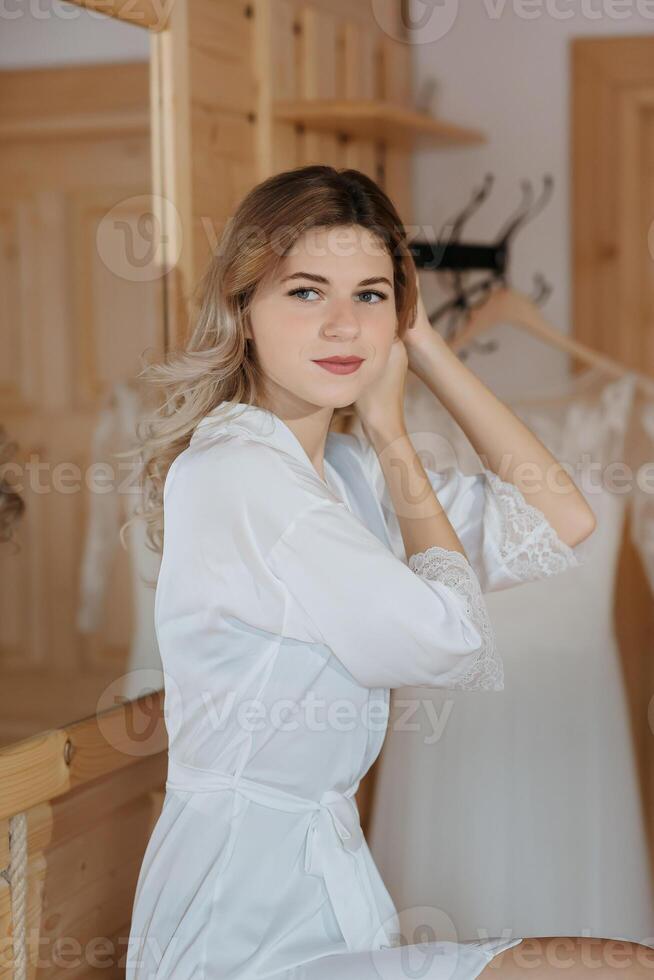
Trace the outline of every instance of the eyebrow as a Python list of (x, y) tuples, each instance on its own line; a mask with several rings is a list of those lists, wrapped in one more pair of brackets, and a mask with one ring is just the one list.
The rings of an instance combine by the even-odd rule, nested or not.
[[(302, 278), (325, 284), (329, 284), (330, 280), (322, 275), (303, 272), (298, 272), (280, 279), (280, 283), (292, 279), (298, 279)], [(365, 286), (383, 282), (392, 288), (392, 284), (387, 277), (381, 276), (376, 277), (371, 277), (360, 281), (357, 286)]]

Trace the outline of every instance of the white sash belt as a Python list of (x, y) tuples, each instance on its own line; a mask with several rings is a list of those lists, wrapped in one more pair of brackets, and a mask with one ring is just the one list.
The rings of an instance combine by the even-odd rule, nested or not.
[(354, 796), (358, 782), (343, 793), (335, 790), (326, 790), (318, 800), (302, 797), (244, 776), (190, 766), (169, 757), (166, 789), (202, 793), (229, 789), (259, 804), (288, 812), (313, 812), (307, 832), (304, 857), (304, 872), (322, 875), (337, 921), (350, 951), (362, 951), (380, 948), (381, 942), (392, 944), (380, 919), (370, 875), (364, 840)]

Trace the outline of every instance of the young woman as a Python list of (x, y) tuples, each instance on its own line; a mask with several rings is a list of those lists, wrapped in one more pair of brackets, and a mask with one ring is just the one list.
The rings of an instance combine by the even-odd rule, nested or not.
[[(266, 179), (246, 196), (230, 221), (202, 282), (197, 322), (186, 351), (149, 374), (170, 392), (146, 439), (144, 475), (150, 538), (164, 545), (154, 613), (164, 671), (169, 757), (165, 803), (146, 850), (136, 890), (128, 952), (127, 980), (393, 980), (417, 974), (431, 980), (474, 978), (507, 949), (494, 975), (510, 978), (534, 969), (534, 950), (520, 963), (521, 938), (458, 943), (450, 936), (422, 944), (401, 936), (395, 908), (363, 839), (354, 794), (383, 745), (391, 688), (414, 685), (502, 690), (504, 677), (482, 593), (563, 571), (578, 560), (573, 548), (594, 530), (593, 513), (568, 475), (531, 432), (451, 353), (427, 321), (404, 228), (391, 202), (376, 184), (359, 171), (310, 165)], [(404, 423), (403, 396), (407, 368), (415, 370), (456, 417), (484, 462), (484, 472), (469, 477), (452, 465), (425, 470)], [(568, 976), (608, 976), (614, 965), (585, 964), (591, 941), (570, 940)], [(333, 417), (353, 406), (368, 438), (329, 431)], [(644, 965), (645, 947), (629, 946), (629, 976), (654, 976), (654, 958)], [(552, 955), (554, 939), (541, 944), (539, 977), (558, 976)], [(516, 485), (523, 468), (533, 485), (528, 494)], [(431, 910), (440, 923), (448, 910)]]

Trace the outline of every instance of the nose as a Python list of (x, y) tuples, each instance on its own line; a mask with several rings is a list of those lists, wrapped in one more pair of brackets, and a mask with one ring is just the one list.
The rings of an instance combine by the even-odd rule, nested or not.
[(322, 326), (322, 331), (326, 337), (353, 337), (359, 335), (360, 329), (357, 313), (352, 300), (343, 300), (330, 303), (329, 309)]

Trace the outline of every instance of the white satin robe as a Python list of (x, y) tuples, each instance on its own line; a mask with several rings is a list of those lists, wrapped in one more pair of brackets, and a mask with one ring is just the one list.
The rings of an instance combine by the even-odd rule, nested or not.
[[(164, 805), (145, 852), (135, 896), (127, 960), (127, 980), (304, 980), (405, 977), (397, 913), (362, 835), (354, 793), (382, 747), (387, 724), (390, 689), (407, 685), (502, 690), (504, 677), (482, 593), (562, 571), (578, 562), (575, 552), (560, 540), (541, 512), (528, 504), (516, 487), (488, 471), (466, 476), (454, 466), (428, 475), (468, 555), (436, 547), (407, 559), (396, 518), (384, 497), (384, 477), (373, 448), (358, 436), (329, 433), (322, 481), (293, 431), (273, 413), (243, 403), (220, 406), (200, 421), (187, 448), (172, 463), (164, 487), (164, 547), (156, 594), (155, 623), (164, 672), (169, 761)], [(459, 944), (451, 934), (429, 944), (430, 962), (419, 974), (427, 980), (466, 980), (477, 976), (496, 953), (520, 941), (518, 937)]]

